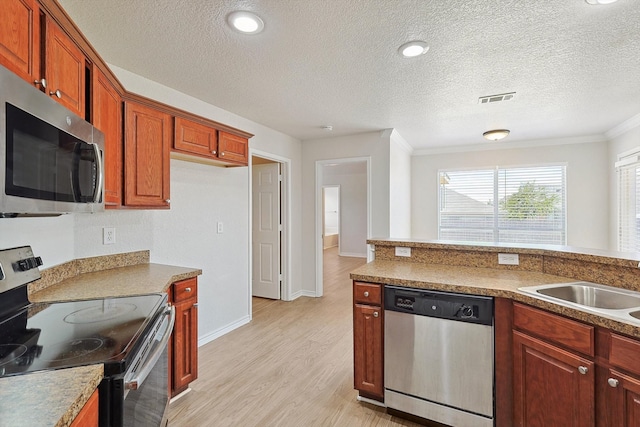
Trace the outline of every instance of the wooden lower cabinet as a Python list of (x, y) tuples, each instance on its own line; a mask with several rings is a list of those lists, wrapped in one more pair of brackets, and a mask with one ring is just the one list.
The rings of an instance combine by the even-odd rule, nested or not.
[(520, 427), (542, 427), (546, 426), (587, 427), (595, 426), (595, 370), (593, 361), (517, 331), (514, 331), (513, 342), (514, 348), (513, 355), (514, 371), (513, 375), (514, 387), (514, 425)]
[(361, 396), (380, 401), (384, 401), (384, 332), (382, 296), (383, 285), (377, 284), (354, 282), (353, 332), (354, 336), (354, 388), (358, 390)]
[(607, 391), (606, 400), (608, 410), (607, 417), (603, 417), (607, 423), (602, 426), (619, 427), (640, 427), (640, 378), (621, 373), (621, 372), (612, 369), (608, 371), (606, 391)]
[(70, 425), (70, 427), (97, 427), (99, 423), (99, 397), (98, 390), (96, 390), (89, 399), (73, 421)]
[(172, 287), (173, 301), (176, 313), (176, 317), (171, 344), (172, 351), (170, 361), (171, 370), (170, 375), (170, 389), (172, 397), (186, 390), (191, 382), (197, 378), (198, 372), (198, 348), (197, 307), (197, 278), (193, 278), (174, 283)]

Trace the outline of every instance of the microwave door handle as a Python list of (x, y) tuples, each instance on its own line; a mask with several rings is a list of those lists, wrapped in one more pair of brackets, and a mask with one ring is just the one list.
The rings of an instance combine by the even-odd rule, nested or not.
[(155, 350), (147, 359), (144, 364), (137, 373), (135, 377), (130, 380), (125, 382), (125, 390), (137, 390), (142, 385), (146, 378), (154, 367), (156, 363), (161, 356), (165, 348), (168, 344), (168, 342), (173, 331), (173, 327), (175, 322), (175, 310), (174, 306), (170, 306), (164, 314), (170, 316), (167, 327), (160, 341), (160, 344), (156, 346)]
[(94, 203), (98, 203), (100, 201), (100, 197), (102, 193), (103, 179), (103, 167), (102, 158), (99, 146), (95, 143), (92, 143), (94, 148), (97, 167), (97, 174), (98, 178), (96, 187), (94, 193), (93, 199)]

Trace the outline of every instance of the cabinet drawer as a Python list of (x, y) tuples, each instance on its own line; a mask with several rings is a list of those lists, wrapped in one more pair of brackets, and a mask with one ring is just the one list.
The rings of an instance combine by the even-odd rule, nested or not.
[(613, 365), (626, 370), (635, 374), (640, 374), (640, 342), (633, 339), (615, 334), (611, 334), (609, 360), (609, 362)]
[(375, 305), (382, 305), (382, 285), (378, 284), (365, 283), (359, 282), (354, 282), (354, 302)]
[(529, 332), (546, 340), (590, 356), (595, 356), (595, 347), (594, 340), (595, 328), (548, 312), (520, 304), (514, 302), (513, 319), (514, 328)]
[(197, 279), (193, 278), (182, 281), (174, 283), (173, 288), (174, 303), (176, 303), (187, 300), (193, 298), (197, 298)]

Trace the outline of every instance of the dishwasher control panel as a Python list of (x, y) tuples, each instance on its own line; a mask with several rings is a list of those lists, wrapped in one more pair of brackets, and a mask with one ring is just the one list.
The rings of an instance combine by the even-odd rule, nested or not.
[(425, 316), (489, 325), (493, 325), (493, 298), (489, 297), (434, 291), (419, 290), (390, 286), (385, 286), (385, 310), (395, 311)]

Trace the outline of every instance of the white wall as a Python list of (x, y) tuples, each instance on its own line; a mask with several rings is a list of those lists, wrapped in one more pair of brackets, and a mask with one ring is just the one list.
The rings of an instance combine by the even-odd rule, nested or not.
[(412, 147), (402, 138), (398, 132), (394, 130), (391, 134), (390, 143), (390, 156), (389, 160), (390, 166), (390, 198), (389, 202), (390, 208), (389, 218), (390, 222), (389, 229), (389, 236), (393, 238), (411, 238), (411, 161)]
[[(249, 172), (247, 167), (223, 168), (171, 159), (171, 210), (126, 210), (84, 215), (67, 215), (55, 218), (21, 218), (0, 220), (0, 247), (10, 247), (25, 244), (33, 245), (35, 254), (42, 256), (46, 268), (77, 258), (149, 249), (151, 262), (201, 268), (203, 272), (199, 279), (199, 328), (200, 344), (210, 340), (250, 320), (249, 239)], [(291, 282), (294, 288), (300, 289), (302, 280), (300, 241), (301, 148), (300, 141), (117, 67), (110, 66), (127, 90), (254, 134), (249, 147), (291, 160), (292, 218), (290, 239), (292, 243)], [(102, 229), (105, 225), (116, 227), (116, 245), (102, 245)], [(217, 235), (215, 223), (220, 221), (224, 222), (224, 233)]]
[(366, 257), (367, 246), (366, 242), (367, 236), (367, 177), (366, 173), (350, 174), (323, 175), (323, 185), (340, 185), (340, 255), (345, 256)]
[(571, 246), (589, 248), (608, 249), (609, 239), (609, 212), (605, 207), (609, 197), (608, 143), (604, 141), (564, 144), (560, 141), (548, 141), (561, 144), (516, 148), (504, 148), (497, 150), (474, 151), (470, 148), (465, 151), (416, 155), (412, 159), (412, 237), (423, 239), (437, 239), (437, 200), (438, 188), (437, 173), (439, 169), (531, 165), (550, 163), (567, 163), (567, 243)]
[(316, 295), (316, 264), (321, 246), (316, 245), (316, 211), (322, 207), (316, 206), (316, 162), (322, 160), (352, 158), (370, 158), (372, 199), (370, 203), (372, 209), (371, 218), (371, 237), (389, 237), (389, 139), (390, 131), (379, 131), (341, 137), (302, 141), (302, 209), (301, 213), (302, 223), (302, 274), (305, 279), (302, 285), (302, 293), (306, 295)]
[(640, 147), (640, 113), (612, 130), (609, 134), (610, 138), (608, 160), (610, 189), (610, 197), (609, 201), (610, 211), (610, 222), (609, 226), (610, 242), (610, 248), (617, 251), (618, 201), (618, 187), (617, 176), (615, 168), (615, 163), (618, 159), (618, 155), (620, 154)]

